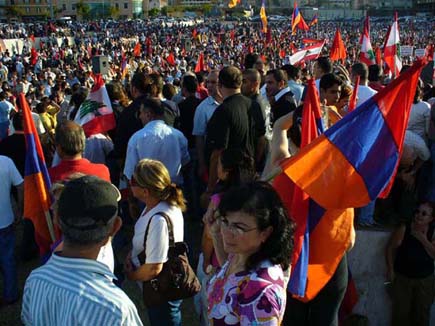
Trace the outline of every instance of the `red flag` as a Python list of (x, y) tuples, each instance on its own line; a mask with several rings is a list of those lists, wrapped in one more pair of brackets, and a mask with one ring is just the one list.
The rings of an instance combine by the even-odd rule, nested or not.
[(380, 47), (377, 47), (376, 50), (375, 54), (376, 60), (376, 64), (381, 65), (382, 65), (382, 55)]
[(352, 111), (356, 108), (357, 101), (357, 97), (359, 86), (360, 76), (357, 76), (356, 79), (354, 88), (350, 99), (348, 109), (348, 113)]
[(233, 42), (235, 38), (235, 32), (236, 31), (232, 30), (230, 32), (230, 38)]
[(197, 30), (195, 27), (192, 32), (192, 37), (194, 40), (197, 36)]
[(50, 246), (56, 239), (56, 235), (50, 214), (51, 198), (49, 191), (51, 184), (46, 165), (40, 140), (33, 121), (30, 108), (23, 93), (18, 94), (18, 102), (23, 114), (24, 131), (26, 142), (26, 157), (24, 179), (24, 217), (32, 220), (35, 230), (35, 240), (38, 245), (41, 257), (45, 255), (50, 251)]
[(174, 66), (176, 65), (174, 56), (172, 52), (171, 52), (166, 59), (166, 60), (170, 65)]
[(308, 31), (310, 29), (306, 22), (305, 21), (301, 13), (300, 18), (300, 20), (297, 26), (299, 28), (297, 29)]
[(141, 45), (138, 41), (134, 48), (133, 53), (134, 56), (136, 57), (140, 57), (141, 55)]
[(30, 37), (31, 40), (34, 44), (35, 40), (34, 34), (31, 34)]
[(340, 31), (341, 30), (337, 29), (335, 35), (333, 43), (330, 52), (330, 59), (333, 61), (342, 60), (346, 59), (346, 49), (342, 40)]
[(37, 51), (33, 46), (31, 49), (30, 62), (30, 63), (33, 67), (37, 62), (39, 57), (39, 55)]
[(204, 59), (204, 54), (201, 52), (199, 57), (198, 60), (197, 64), (196, 64), (194, 72), (196, 73), (201, 72), (205, 70)]
[(285, 58), (286, 54), (285, 50), (283, 49), (281, 49), (279, 53), (280, 58), (283, 59)]

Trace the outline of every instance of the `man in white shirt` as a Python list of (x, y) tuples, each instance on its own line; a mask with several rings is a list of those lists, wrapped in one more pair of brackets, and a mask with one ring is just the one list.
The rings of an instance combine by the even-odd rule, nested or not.
[(194, 117), (194, 124), (192, 133), (195, 137), (197, 154), (198, 156), (198, 174), (201, 178), (207, 169), (205, 158), (204, 150), (206, 134), (207, 125), (216, 109), (222, 101), (222, 97), (218, 89), (218, 80), (219, 70), (213, 70), (208, 74), (206, 81), (206, 85), (209, 95), (207, 98), (202, 101), (196, 109)]
[(0, 156), (0, 241), (0, 267), (3, 272), (3, 295), (0, 301), (0, 307), (14, 303), (19, 299), (17, 277), (14, 252), (15, 248), (15, 235), (13, 223), (16, 218), (13, 211), (11, 201), (11, 187), (17, 187), (17, 209), (18, 207), (17, 217), (21, 217), (23, 210), (23, 180), (15, 165), (11, 159), (5, 156)]
[(351, 76), (352, 82), (356, 87), (356, 80), (358, 75), (360, 77), (358, 90), (357, 97), (357, 107), (359, 106), (376, 94), (378, 92), (368, 86), (368, 73), (369, 75), (368, 67), (365, 63), (357, 62), (352, 66), (351, 71)]
[(183, 178), (181, 171), (182, 168), (189, 163), (190, 159), (188, 149), (187, 140), (182, 132), (165, 124), (163, 119), (164, 113), (164, 109), (160, 101), (152, 99), (144, 99), (141, 106), (139, 117), (145, 127), (133, 134), (128, 143), (127, 152), (124, 170), (124, 174), (130, 181), (136, 165), (141, 159), (146, 158), (158, 160), (162, 162), (168, 170), (170, 174), (172, 182), (182, 186)]

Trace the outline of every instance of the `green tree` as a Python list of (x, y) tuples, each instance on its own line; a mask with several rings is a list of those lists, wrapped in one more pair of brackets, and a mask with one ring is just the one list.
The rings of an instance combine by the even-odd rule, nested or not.
[(76, 11), (79, 16), (83, 19), (89, 19), (90, 17), (90, 15), (91, 9), (89, 5), (85, 3), (81, 0), (76, 5)]
[(24, 8), (14, 5), (10, 5), (8, 6), (1, 6), (1, 9), (3, 9), (5, 15), (8, 19), (15, 18), (21, 19), (21, 17), (25, 15), (25, 13)]
[(115, 7), (116, 6), (110, 6), (109, 10), (109, 14), (111, 18), (115, 19), (119, 17), (120, 13), (120, 9)]
[(168, 14), (168, 8), (169, 7), (166, 6), (162, 7), (161, 12), (161, 13), (163, 16), (167, 16)]
[(150, 17), (154, 17), (159, 15), (160, 11), (158, 8), (152, 8), (152, 9), (148, 11), (149, 18)]

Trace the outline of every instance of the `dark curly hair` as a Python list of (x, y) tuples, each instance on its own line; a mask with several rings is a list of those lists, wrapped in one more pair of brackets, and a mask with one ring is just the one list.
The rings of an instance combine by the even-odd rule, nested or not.
[(289, 267), (293, 248), (294, 223), (288, 218), (287, 213), (280, 198), (271, 185), (265, 182), (251, 182), (232, 188), (223, 194), (219, 207), (220, 215), (225, 217), (229, 212), (241, 212), (255, 217), (259, 231), (262, 231), (271, 226), (273, 230), (267, 240), (263, 243), (258, 251), (250, 256), (247, 261), (245, 266), (247, 270), (255, 269), (263, 260), (269, 260), (274, 264), (280, 264), (285, 271)]

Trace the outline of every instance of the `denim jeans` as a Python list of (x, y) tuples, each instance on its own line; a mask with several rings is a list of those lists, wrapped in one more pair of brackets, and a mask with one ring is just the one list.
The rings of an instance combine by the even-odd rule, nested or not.
[(148, 314), (151, 326), (181, 326), (181, 312), (180, 308), (181, 306), (182, 300), (177, 300), (175, 301), (169, 301), (161, 305), (155, 306), (147, 307), (148, 311)]
[(5, 228), (0, 229), (0, 267), (2, 271), (3, 275), (3, 299), (7, 301), (13, 301), (18, 298), (17, 275), (16, 268), (16, 264), (14, 255), (15, 243), (15, 236), (13, 224)]
[(8, 136), (9, 125), (9, 121), (5, 121), (7, 122), (0, 122), (0, 140), (2, 140)]

